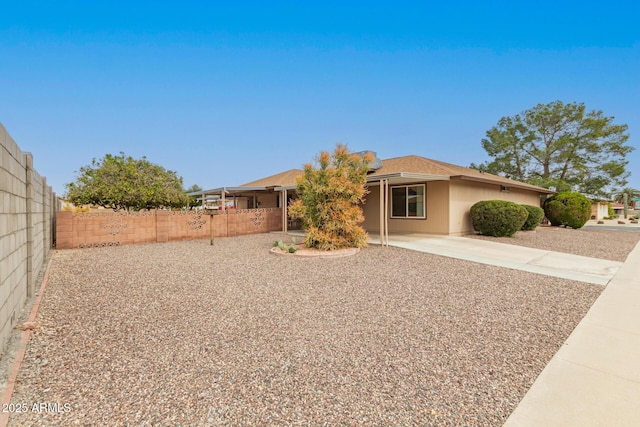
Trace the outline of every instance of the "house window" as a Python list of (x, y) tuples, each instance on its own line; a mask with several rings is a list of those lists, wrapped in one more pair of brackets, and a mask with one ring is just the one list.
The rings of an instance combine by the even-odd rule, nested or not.
[(426, 218), (425, 203), (425, 184), (417, 185), (397, 186), (391, 187), (391, 218)]

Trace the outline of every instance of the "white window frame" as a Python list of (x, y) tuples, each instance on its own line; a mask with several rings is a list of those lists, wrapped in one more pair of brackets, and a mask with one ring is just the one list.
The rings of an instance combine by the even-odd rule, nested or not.
[[(426, 219), (427, 210), (426, 201), (426, 184), (409, 184), (405, 185), (397, 185), (391, 186), (390, 197), (390, 218), (395, 219)], [(422, 205), (423, 209), (422, 216), (408, 216), (409, 208), (409, 201), (408, 188), (411, 187), (422, 187), (423, 189), (422, 193), (423, 201)], [(405, 216), (393, 216), (393, 189), (397, 188), (405, 188)]]

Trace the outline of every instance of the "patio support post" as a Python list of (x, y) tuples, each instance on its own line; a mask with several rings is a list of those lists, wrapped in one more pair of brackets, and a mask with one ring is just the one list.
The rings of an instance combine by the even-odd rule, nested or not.
[(379, 181), (380, 189), (380, 224), (379, 228), (380, 232), (380, 242), (381, 246), (388, 246), (388, 186), (389, 182), (388, 179), (382, 179)]
[(384, 188), (385, 196), (384, 219), (385, 241), (385, 245), (388, 246), (388, 239), (389, 235), (388, 228), (388, 213), (389, 205), (388, 201), (389, 197), (389, 179), (385, 179), (384, 182), (385, 190)]
[(384, 194), (383, 179), (379, 180), (380, 198), (380, 202), (379, 206), (380, 208), (379, 215), (379, 231), (380, 245), (384, 247)]
[(214, 218), (213, 211), (211, 211), (209, 215), (210, 219), (210, 245), (213, 245), (214, 243)]
[(287, 205), (287, 191), (288, 190), (284, 189), (281, 192), (281, 200), (282, 218), (282, 222), (283, 238), (285, 234), (286, 236), (288, 224)]

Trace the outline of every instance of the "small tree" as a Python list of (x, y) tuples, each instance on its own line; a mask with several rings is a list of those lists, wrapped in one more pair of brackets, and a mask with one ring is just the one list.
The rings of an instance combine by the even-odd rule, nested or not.
[(181, 207), (187, 204), (188, 198), (183, 188), (182, 179), (174, 172), (152, 163), (144, 157), (137, 160), (121, 152), (118, 156), (108, 154), (101, 160), (93, 159), (91, 165), (81, 167), (76, 182), (66, 184), (67, 191), (66, 198), (71, 202), (77, 205), (93, 204), (116, 210), (123, 209), (131, 209), (135, 210), (165, 207)]
[(350, 153), (345, 145), (338, 144), (333, 155), (322, 151), (317, 160), (317, 168), (310, 164), (304, 165), (304, 175), (297, 179), (297, 189), (299, 198), (289, 205), (289, 213), (294, 218), (301, 218), (306, 235), (305, 244), (309, 247), (330, 250), (352, 247), (364, 248), (367, 244), (367, 232), (359, 225), (364, 219), (360, 205), (367, 193), (365, 186), (369, 163), (372, 159), (367, 156), (363, 157)]

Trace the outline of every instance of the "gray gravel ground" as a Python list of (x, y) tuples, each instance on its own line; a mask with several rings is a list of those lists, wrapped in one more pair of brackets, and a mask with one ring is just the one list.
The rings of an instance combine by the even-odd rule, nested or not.
[(59, 404), (58, 411), (30, 411), (11, 414), (10, 425), (156, 426), (275, 425), (439, 425), (501, 426), (549, 360), (602, 291), (602, 287), (394, 248), (369, 247), (352, 257), (333, 259), (305, 259), (269, 255), (269, 250), (277, 235), (256, 235), (216, 240), (214, 247), (207, 240), (57, 251), (37, 320), (38, 324), (21, 368), (13, 399), (13, 404)]
[(585, 229), (575, 229), (556, 227), (542, 226), (533, 231), (519, 231), (512, 237), (496, 237), (476, 235), (466, 236), (479, 239), (561, 252), (597, 258), (623, 262), (631, 251), (640, 240), (640, 233), (632, 231), (620, 231)]

